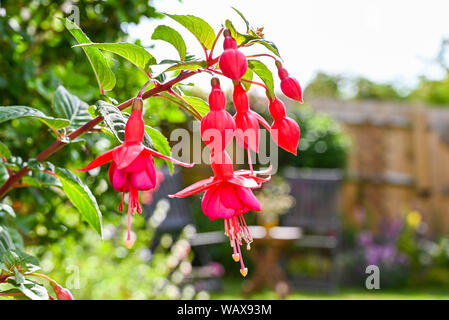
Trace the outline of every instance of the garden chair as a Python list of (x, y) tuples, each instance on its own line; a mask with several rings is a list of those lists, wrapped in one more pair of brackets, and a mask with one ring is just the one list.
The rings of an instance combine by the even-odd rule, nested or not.
[(286, 171), (286, 179), (290, 182), (291, 194), (295, 200), (295, 204), (281, 219), (281, 225), (300, 227), (303, 231), (303, 235), (294, 245), (288, 253), (284, 263), (291, 286), (298, 288), (321, 289), (328, 291), (332, 291), (336, 289), (338, 281), (337, 254), (340, 225), (338, 210), (338, 203), (339, 187), (342, 180), (342, 174), (341, 170), (324, 169), (300, 170), (291, 168)]

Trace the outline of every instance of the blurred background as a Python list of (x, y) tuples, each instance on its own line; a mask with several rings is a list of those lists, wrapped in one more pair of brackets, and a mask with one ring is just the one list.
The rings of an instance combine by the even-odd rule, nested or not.
[[(43, 272), (70, 288), (77, 299), (210, 299), (405, 298), (449, 298), (449, 70), (447, 13), (449, 2), (432, 0), (425, 3), (406, 1), (276, 1), (221, 1), (217, 2), (192, 0), (174, 1), (123, 0), (119, 1), (72, 1), (80, 10), (80, 26), (93, 42), (131, 41), (143, 45), (159, 59), (172, 59), (177, 53), (169, 47), (150, 39), (154, 29), (161, 23), (176, 27), (187, 40), (192, 36), (157, 12), (192, 14), (204, 19), (217, 29), (229, 17), (239, 29), (243, 27), (231, 6), (236, 6), (255, 27), (264, 27), (265, 38), (275, 42), (289, 71), (303, 86), (305, 103), (300, 105), (285, 99), (288, 115), (296, 119), (302, 129), (298, 158), (279, 149), (279, 171), (257, 194), (263, 211), (245, 215), (256, 239), (251, 250), (243, 253), (250, 273), (243, 279), (231, 257), (231, 250), (223, 235), (223, 225), (218, 221), (211, 222), (201, 213), (200, 196), (168, 201), (167, 195), (211, 174), (207, 165), (178, 171), (171, 175), (161, 165), (159, 176), (163, 181), (157, 191), (143, 194), (145, 214), (132, 220), (137, 242), (131, 251), (123, 246), (127, 218), (116, 211), (120, 199), (108, 183), (106, 170), (94, 170), (81, 176), (99, 199), (104, 221), (105, 235), (103, 242), (78, 214), (57, 188), (18, 188), (10, 192), (5, 201), (14, 207), (17, 216), (12, 222), (24, 237), (25, 249), (40, 258)], [(51, 100), (58, 85), (62, 84), (72, 93), (91, 104), (98, 99), (97, 87), (89, 64), (81, 49), (72, 49), (73, 38), (55, 18), (64, 16), (70, 1), (0, 1), (0, 105), (28, 105), (51, 114)], [(13, 152), (18, 165), (37, 154), (54, 139), (39, 123), (15, 120), (1, 127), (0, 138)], [(51, 156), (55, 164), (73, 169), (81, 167), (89, 160), (117, 143), (107, 135), (90, 135)], [(161, 99), (146, 101), (145, 121), (169, 136), (172, 129), (180, 127), (192, 130), (191, 118), (177, 107)], [(129, 64), (112, 56), (108, 57), (117, 79), (117, 87), (108, 95), (123, 102), (137, 92), (146, 79)], [(269, 117), (263, 93), (254, 88), (251, 92), (251, 107)], [(369, 290), (366, 286), (368, 265), (379, 267), (380, 289)], [(206, 98), (209, 87), (209, 77), (200, 76), (194, 94)], [(231, 82), (222, 86), (230, 94)]]

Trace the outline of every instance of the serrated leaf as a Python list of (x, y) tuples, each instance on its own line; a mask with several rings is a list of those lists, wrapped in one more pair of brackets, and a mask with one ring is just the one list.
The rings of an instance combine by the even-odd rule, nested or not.
[(164, 13), (168, 16), (176, 21), (182, 25), (192, 33), (196, 37), (203, 47), (207, 49), (211, 49), (215, 40), (216, 35), (213, 29), (207, 22), (202, 19), (192, 15), (176, 15)]
[(89, 106), (88, 104), (69, 92), (61, 85), (57, 89), (55, 95), (53, 99), (53, 107), (58, 115), (59, 116), (69, 120), (70, 122), (70, 127), (74, 128), (78, 128), (80, 127), (92, 119), (92, 118), (87, 110)]
[(210, 110), (210, 108), (207, 102), (202, 99), (198, 97), (187, 96), (183, 96), (184, 99), (190, 104), (203, 116), (209, 112)]
[[(103, 118), (105, 123), (110, 130), (119, 141), (120, 143), (124, 142), (125, 135), (125, 131), (127, 119), (121, 111), (115, 106), (109, 103), (100, 100), (97, 104), (98, 111)], [(153, 142), (146, 132), (142, 143), (146, 146), (152, 148), (153, 146)]]
[[(11, 265), (13, 265), (14, 260), (13, 259), (9, 260), (9, 256), (4, 257), (6, 256), (4, 255), (11, 250), (15, 249), (15, 246), (7, 229), (4, 227), (0, 225), (0, 257), (1, 261), (5, 264), (9, 271)], [(12, 262), (10, 266), (7, 262)]]
[(270, 94), (274, 97), (274, 82), (272, 73), (265, 64), (257, 60), (248, 60), (248, 67), (257, 74), (262, 81), (263, 81), (269, 90)]
[(186, 45), (181, 35), (177, 31), (172, 28), (168, 26), (163, 25), (159, 25), (154, 31), (151, 38), (153, 40), (162, 40), (167, 42), (174, 46), (178, 52), (181, 60), (184, 61), (186, 57)]
[(65, 119), (55, 118), (48, 116), (39, 110), (30, 107), (24, 106), (4, 106), (0, 108), (0, 123), (10, 120), (19, 118), (28, 117), (35, 118), (39, 120), (45, 124), (49, 127), (53, 129), (58, 129), (66, 127), (71, 123)]
[(248, 42), (247, 45), (248, 46), (259, 43), (260, 44), (264, 46), (280, 58), (281, 58), (279, 51), (277, 47), (273, 42), (263, 39), (256, 39)]
[[(106, 59), (99, 49), (95, 48), (87, 47), (82, 47), (91, 65), (97, 80), (98, 84), (100, 88), (101, 92), (111, 90), (115, 87), (116, 81), (115, 76), (109, 66)], [(91, 41), (77, 25), (68, 19), (62, 19), (67, 30), (71, 33), (78, 43), (82, 44), (91, 43)]]
[[(250, 82), (253, 78), (253, 71), (249, 68), (247, 68), (246, 72), (243, 76), (242, 79), (250, 80)], [(250, 91), (249, 90), (252, 84), (249, 82), (243, 81), (240, 83), (242, 83), (246, 91)]]
[(0, 143), (0, 157), (9, 158), (11, 157), (11, 152), (7, 146), (1, 142)]
[[(146, 132), (151, 138), (153, 142), (154, 146), (155, 149), (164, 155), (169, 156), (171, 156), (171, 149), (167, 139), (161, 132), (149, 126), (145, 126), (145, 130)], [(173, 173), (173, 163), (170, 161), (166, 160), (165, 162), (168, 166), (171, 173)]]
[(56, 167), (54, 171), (62, 184), (62, 188), (72, 203), (78, 210), (82, 216), (98, 233), (102, 238), (102, 215), (94, 196), (88, 187), (82, 182), (80, 178), (68, 170), (63, 168)]
[(153, 65), (157, 63), (155, 58), (147, 51), (143, 47), (130, 43), (89, 43), (85, 44), (76, 45), (83, 48), (92, 47), (96, 48), (113, 53), (119, 55), (135, 65), (139, 68), (146, 73), (152, 72), (151, 71), (150, 65)]
[[(1, 260), (6, 266), (9, 270), (13, 270), (14, 267), (18, 268), (22, 272), (33, 272), (39, 269), (39, 260), (36, 258), (22, 251), (18, 248), (15, 248), (10, 236), (9, 239), (11, 243), (10, 246), (14, 247), (14, 249), (9, 249), (1, 255)], [(9, 234), (7, 230), (6, 234), (7, 232), (9, 237)]]

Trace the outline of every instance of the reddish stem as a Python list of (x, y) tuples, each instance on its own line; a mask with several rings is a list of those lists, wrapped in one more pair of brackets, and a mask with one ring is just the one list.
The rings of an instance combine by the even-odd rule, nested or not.
[(275, 60), (276, 61), (279, 59), (274, 56), (269, 54), (253, 54), (255, 55), (250, 55), (246, 56), (247, 58), (262, 57), (269, 57)]
[[(156, 94), (169, 89), (175, 84), (184, 80), (202, 71), (200, 70), (195, 70), (191, 71), (186, 71), (182, 72), (175, 78), (165, 83), (159, 85), (146, 92), (142, 95), (142, 99), (150, 98)], [(25, 166), (9, 177), (7, 181), (0, 187), (0, 199), (4, 197), (7, 192), (11, 189), (14, 184), (18, 182), (21, 178), (27, 174), (30, 169)], [(91, 130), (103, 120), (102, 116), (98, 116), (69, 134), (67, 137), (72, 140)], [(45, 160), (54, 153), (58, 151), (66, 145), (67, 143), (58, 139), (54, 142), (37, 156), (36, 159), (41, 162)], [(135, 98), (134, 97), (116, 106), (119, 110), (123, 110), (130, 106)]]
[(207, 59), (208, 66), (209, 66), (209, 62), (212, 58), (214, 50), (214, 49), (219, 38), (221, 34), (224, 30), (224, 28), (221, 28), (216, 37), (212, 46), (211, 50)]

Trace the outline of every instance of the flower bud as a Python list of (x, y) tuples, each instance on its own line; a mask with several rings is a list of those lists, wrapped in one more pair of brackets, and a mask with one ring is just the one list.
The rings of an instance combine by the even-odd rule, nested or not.
[(295, 155), (297, 155), (297, 149), (300, 137), (300, 130), (299, 126), (292, 118), (288, 117), (283, 117), (285, 118), (278, 119), (274, 121), (271, 127), (271, 134), (273, 139), (278, 146)]
[(64, 288), (55, 282), (53, 288), (57, 296), (57, 299), (60, 300), (74, 300), (74, 299), (71, 293), (68, 289)]
[(269, 107), (269, 111), (274, 120), (279, 120), (286, 117), (285, 104), (284, 106), (283, 102), (276, 97), (271, 101), (270, 102)]
[(245, 55), (237, 49), (237, 44), (235, 40), (231, 36), (229, 30), (226, 30), (224, 34), (225, 38), (223, 48), (224, 46), (224, 51), (221, 56), (219, 60), (219, 66), (223, 74), (227, 77), (238, 82), (246, 72), (248, 65), (247, 60)]
[(284, 68), (282, 66), (280, 62), (276, 60), (276, 65), (278, 68), (278, 74), (281, 81), (281, 89), (284, 94), (288, 97), (301, 103), (303, 103), (302, 92), (302, 88), (296, 78), (290, 77), (288, 71)]

